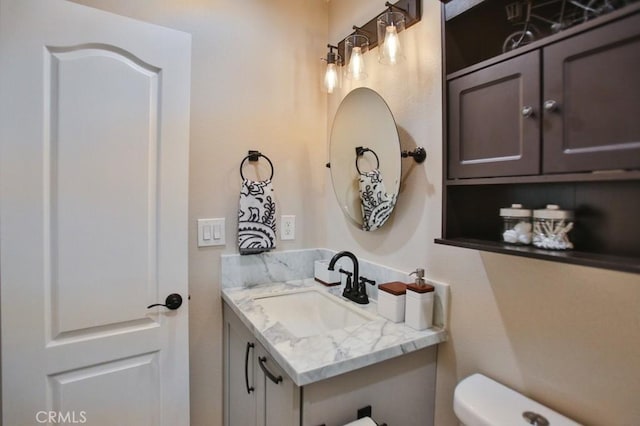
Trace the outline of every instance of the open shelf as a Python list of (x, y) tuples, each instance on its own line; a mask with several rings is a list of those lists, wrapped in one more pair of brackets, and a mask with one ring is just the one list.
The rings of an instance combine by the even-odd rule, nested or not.
[[(606, 181), (511, 183), (446, 186), (446, 212), (443, 225), (443, 237), (438, 243), (548, 260), (640, 273), (640, 228), (638, 211), (640, 211), (640, 180), (604, 180)], [(569, 236), (577, 250), (560, 252), (503, 244), (499, 242), (502, 230), (502, 219), (499, 215), (500, 208), (509, 206), (514, 203), (519, 203), (530, 209), (544, 208), (546, 204), (558, 204), (564, 209), (575, 211), (575, 225)]]
[(583, 252), (571, 250), (565, 251), (555, 251), (539, 249), (532, 246), (519, 246), (506, 244), (494, 241), (460, 238), (452, 239), (435, 239), (435, 243), (446, 245), (505, 254), (571, 264), (601, 268), (625, 272), (640, 273), (640, 258), (605, 255), (596, 253)]

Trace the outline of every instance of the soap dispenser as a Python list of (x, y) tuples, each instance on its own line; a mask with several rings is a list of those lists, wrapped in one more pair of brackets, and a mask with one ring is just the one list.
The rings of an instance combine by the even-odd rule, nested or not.
[(432, 326), (433, 320), (434, 294), (434, 286), (425, 283), (424, 276), (425, 272), (423, 268), (419, 268), (409, 275), (416, 275), (415, 283), (407, 285), (406, 292), (406, 302), (405, 323), (409, 326), (417, 330), (423, 330)]

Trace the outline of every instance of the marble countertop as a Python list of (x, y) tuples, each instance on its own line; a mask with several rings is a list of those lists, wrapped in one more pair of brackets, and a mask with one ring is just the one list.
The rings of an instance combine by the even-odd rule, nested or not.
[[(336, 287), (326, 287), (309, 278), (278, 283), (257, 285), (249, 288), (226, 288), (222, 290), (222, 297), (225, 302), (298, 386), (306, 385), (440, 343), (446, 340), (447, 336), (445, 329), (435, 327), (422, 331), (417, 331), (402, 323), (394, 323), (377, 315), (377, 304), (373, 301), (367, 305), (358, 305), (339, 296), (340, 289)], [(254, 302), (255, 297), (267, 294), (285, 293), (304, 288), (314, 289), (331, 293), (359, 309), (363, 309), (375, 315), (375, 319), (366, 323), (307, 337), (296, 337), (289, 333), (281, 324), (270, 319)]]

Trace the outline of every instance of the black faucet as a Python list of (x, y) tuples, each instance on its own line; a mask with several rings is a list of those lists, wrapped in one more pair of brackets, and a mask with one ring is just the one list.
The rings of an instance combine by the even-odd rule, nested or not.
[(333, 271), (335, 267), (335, 263), (342, 257), (346, 257), (350, 258), (353, 264), (353, 287), (351, 284), (351, 274), (341, 269), (340, 272), (348, 274), (348, 278), (343, 293), (343, 297), (344, 297), (358, 304), (368, 304), (369, 302), (364, 283), (375, 284), (375, 282), (359, 276), (359, 266), (358, 261), (355, 255), (348, 251), (342, 251), (334, 255), (329, 264), (328, 269), (329, 270)]

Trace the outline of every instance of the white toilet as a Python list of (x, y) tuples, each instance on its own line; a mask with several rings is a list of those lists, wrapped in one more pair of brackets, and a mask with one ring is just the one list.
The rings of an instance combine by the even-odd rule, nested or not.
[(572, 426), (581, 425), (572, 420), (481, 374), (474, 374), (460, 381), (455, 390), (454, 397), (454, 412), (462, 424), (466, 426), (515, 426), (519, 425), (558, 426)]

